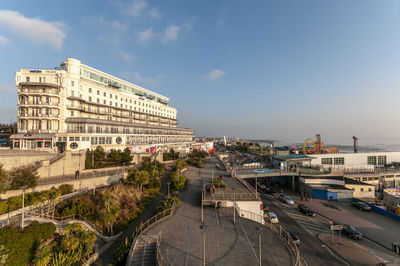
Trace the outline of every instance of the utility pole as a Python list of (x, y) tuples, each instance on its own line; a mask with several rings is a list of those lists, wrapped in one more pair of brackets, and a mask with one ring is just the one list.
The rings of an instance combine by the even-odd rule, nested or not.
[(263, 230), (263, 228), (261, 227), (257, 227), (259, 242), (259, 266), (262, 266), (262, 250), (261, 237)]
[(256, 174), (255, 181), (255, 190), (256, 200), (257, 198), (257, 176)]
[(235, 211), (236, 205), (235, 196), (235, 192), (233, 192), (234, 205), (233, 206), (233, 218), (235, 224), (236, 209)]
[(202, 189), (201, 194), (201, 223), (205, 222), (204, 221), (203, 214), (203, 203), (204, 193), (204, 189)]

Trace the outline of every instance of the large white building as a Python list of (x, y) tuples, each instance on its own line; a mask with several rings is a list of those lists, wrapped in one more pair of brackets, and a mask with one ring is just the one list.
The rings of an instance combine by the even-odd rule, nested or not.
[(129, 146), (134, 153), (149, 152), (172, 148), (183, 151), (190, 149), (193, 138), (193, 130), (177, 127), (177, 110), (169, 105), (169, 98), (118, 78), (91, 67), (83, 64), (78, 59), (68, 58), (61, 66), (54, 69), (29, 69), (23, 68), (15, 74), (15, 81), (18, 88), (18, 133), (11, 136), (13, 149), (72, 150), (93, 149), (100, 145), (107, 149), (122, 149)]

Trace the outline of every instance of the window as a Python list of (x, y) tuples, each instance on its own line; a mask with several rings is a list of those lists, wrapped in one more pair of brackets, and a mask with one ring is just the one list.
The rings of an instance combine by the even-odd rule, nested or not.
[(74, 116), (74, 111), (71, 111), (71, 116)]
[(367, 181), (369, 179), (366, 177), (362, 177), (362, 181)]
[(364, 188), (360, 188), (360, 191), (363, 192), (364, 190)]
[(89, 101), (92, 101), (92, 97), (89, 97)]
[(71, 95), (73, 98), (74, 94), (74, 91), (72, 89), (71, 91)]
[(344, 165), (344, 157), (338, 157), (334, 158), (334, 164), (337, 165)]
[(368, 188), (368, 191), (371, 192), (373, 190), (370, 188)]
[(49, 104), (50, 102), (50, 97), (48, 96), (46, 96), (46, 103)]
[(97, 99), (97, 103), (100, 103), (100, 99), (98, 97)]
[(97, 137), (91, 137), (91, 145), (97, 145)]
[(74, 141), (74, 137), (69, 137), (69, 141)]
[(100, 95), (100, 91), (98, 89), (97, 91), (97, 95)]
[(352, 191), (355, 191), (355, 188), (352, 188)]
[(105, 93), (104, 91), (103, 96), (106, 97), (106, 92)]
[(42, 78), (40, 76), (39, 78), (39, 82), (41, 83), (42, 82)]
[(110, 105), (112, 106), (112, 101), (110, 101)]
[(73, 88), (74, 84), (74, 81), (71, 81), (71, 85)]
[(110, 92), (110, 98), (112, 98), (112, 94)]
[(99, 137), (99, 144), (105, 144), (105, 137)]
[(106, 137), (106, 144), (112, 144), (112, 137)]
[(378, 165), (385, 165), (386, 163), (386, 156), (378, 156)]
[(26, 77), (26, 82), (30, 82), (30, 77)]
[(115, 95), (115, 99), (118, 99), (118, 97), (119, 96)]
[(89, 88), (89, 93), (92, 93), (92, 88)]
[(367, 164), (370, 165), (376, 165), (376, 156), (368, 156), (367, 159)]

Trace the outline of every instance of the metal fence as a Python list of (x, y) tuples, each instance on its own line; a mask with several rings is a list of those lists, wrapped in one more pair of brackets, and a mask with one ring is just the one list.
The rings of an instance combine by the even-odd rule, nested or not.
[(280, 236), (280, 238), (284, 240), (288, 244), (296, 259), (294, 265), (295, 266), (299, 266), (300, 264), (300, 254), (297, 246), (289, 234), (281, 225), (269, 223), (265, 223), (264, 218), (262, 215), (258, 214), (248, 211), (240, 209), (238, 205), (236, 204), (234, 205), (240, 217), (255, 221), (264, 225), (265, 225)]
[[(133, 239), (132, 246), (128, 254), (126, 265), (130, 266), (132, 262), (133, 256), (139, 237), (152, 226), (157, 223), (160, 222), (173, 215), (174, 211), (175, 211), (176, 205), (174, 204), (171, 208), (164, 211), (158, 214), (157, 214), (143, 223), (138, 227), (136, 227), (136, 229), (132, 235)], [(157, 261), (159, 265), (168, 265), (162, 257), (159, 250), (157, 250), (157, 257)], [(163, 260), (165, 264), (160, 264), (162, 263)], [(158, 261), (159, 257), (161, 261)]]

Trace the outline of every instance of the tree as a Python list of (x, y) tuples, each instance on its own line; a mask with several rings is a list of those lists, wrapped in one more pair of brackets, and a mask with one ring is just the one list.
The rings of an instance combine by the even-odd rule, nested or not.
[(53, 254), (52, 249), (54, 245), (53, 243), (49, 243), (51, 244), (44, 245), (40, 248), (37, 249), (34, 256), (33, 262), (35, 266), (45, 266), (49, 265), (50, 261), (52, 260)]
[(52, 219), (54, 219), (55, 210), (56, 204), (60, 198), (61, 196), (61, 191), (54, 189), (52, 189), (49, 193), (49, 199), (51, 203), (52, 207)]
[(88, 149), (87, 149), (86, 153), (85, 164), (85, 169), (92, 169), (94, 168), (92, 154), (94, 153)]
[(121, 162), (122, 158), (122, 156), (120, 152), (114, 149), (112, 149), (107, 156), (107, 160), (111, 162), (113, 164), (119, 164)]
[(4, 169), (2, 164), (0, 164), (0, 193), (2, 193), (6, 191), (9, 187), (9, 182), (10, 176), (8, 172)]
[(106, 208), (106, 212), (103, 215), (103, 221), (107, 224), (108, 228), (108, 231), (112, 236), (113, 232), (113, 225), (116, 221), (119, 215), (120, 211), (120, 207), (115, 202), (110, 193), (109, 192), (104, 195), (104, 204)]
[(94, 168), (97, 168), (103, 165), (106, 157), (106, 154), (104, 150), (101, 146), (98, 146), (94, 151)]
[(147, 185), (149, 182), (149, 174), (148, 172), (144, 170), (137, 171), (134, 177), (135, 183), (139, 185), (140, 186), (140, 190), (142, 190), (143, 186), (143, 185)]
[(130, 164), (133, 158), (131, 154), (131, 150), (127, 147), (127, 149), (126, 147), (122, 153), (121, 163), (124, 164)]
[(10, 189), (18, 189), (22, 186), (27, 186), (30, 188), (35, 187), (39, 178), (38, 171), (36, 167), (32, 164), (28, 165), (18, 167), (11, 169), (10, 173), (11, 181)]

